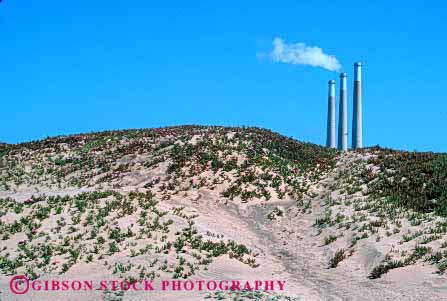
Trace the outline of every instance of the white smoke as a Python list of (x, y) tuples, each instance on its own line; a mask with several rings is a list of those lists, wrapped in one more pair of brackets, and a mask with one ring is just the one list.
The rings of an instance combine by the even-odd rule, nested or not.
[(330, 71), (340, 71), (341, 65), (335, 56), (331, 55), (325, 54), (321, 48), (314, 46), (308, 46), (304, 43), (287, 44), (280, 38), (275, 38), (273, 41), (273, 49), (270, 55), (273, 61), (278, 62), (301, 65), (309, 65), (315, 67), (321, 67)]

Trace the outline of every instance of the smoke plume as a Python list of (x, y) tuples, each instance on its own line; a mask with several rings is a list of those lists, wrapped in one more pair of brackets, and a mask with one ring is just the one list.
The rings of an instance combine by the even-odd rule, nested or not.
[(304, 43), (287, 44), (280, 38), (275, 38), (273, 42), (273, 49), (270, 55), (273, 61), (277, 62), (300, 65), (309, 65), (315, 67), (321, 67), (330, 71), (340, 71), (341, 65), (335, 56), (324, 53), (320, 47), (312, 46), (308, 46)]

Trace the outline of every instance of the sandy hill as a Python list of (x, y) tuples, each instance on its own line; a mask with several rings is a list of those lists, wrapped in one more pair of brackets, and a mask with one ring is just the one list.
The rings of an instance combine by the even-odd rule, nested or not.
[[(376, 148), (344, 153), (288, 138), (264, 129), (251, 128), (182, 126), (154, 129), (115, 131), (57, 137), (21, 144), (0, 146), (0, 292), (0, 298), (19, 300), (78, 300), (84, 298), (114, 300), (136, 300), (150, 296), (151, 300), (201, 300), (206, 297), (222, 300), (431, 300), (447, 298), (444, 273), (447, 267), (447, 154), (404, 152)], [(277, 279), (286, 281), (285, 292), (202, 292), (174, 291), (145, 293), (132, 291), (48, 292), (36, 291), (20, 296), (9, 293), (9, 279), (16, 274), (35, 279), (124, 279), (131, 282), (140, 279), (151, 279), (155, 282), (165, 279), (238, 279), (242, 280)]]

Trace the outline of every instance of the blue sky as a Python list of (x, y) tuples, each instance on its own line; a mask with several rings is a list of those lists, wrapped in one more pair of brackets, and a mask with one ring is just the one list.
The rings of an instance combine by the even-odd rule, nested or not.
[(447, 110), (446, 87), (447, 21), (445, 17), (447, 6), (443, 1), (431, 1), (430, 7), (423, 1), (208, 1), (54, 1), (22, 1), (4, 0), (0, 5), (0, 100), (1, 104), (0, 141), (14, 143), (56, 135), (112, 129), (151, 127), (185, 124), (246, 125), (265, 127), (300, 140), (324, 144), (326, 139), (327, 81), (333, 78), (338, 80), (338, 74), (321, 68), (273, 62), (267, 55), (272, 49), (273, 38), (279, 37), (290, 43), (301, 42), (322, 48), (324, 52), (335, 56), (348, 74), (349, 116), (352, 112), (353, 63), (357, 60), (363, 61), (363, 76), (364, 144), (412, 150), (447, 151)]

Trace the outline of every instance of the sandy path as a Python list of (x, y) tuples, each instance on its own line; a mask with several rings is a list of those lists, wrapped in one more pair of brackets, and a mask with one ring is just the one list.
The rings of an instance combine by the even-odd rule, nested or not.
[[(321, 216), (323, 202), (321, 196), (316, 196), (312, 202), (312, 214), (301, 214), (293, 203), (280, 205), (285, 207), (290, 206), (287, 215), (276, 222), (272, 222), (265, 217), (269, 211), (260, 206), (251, 206), (248, 211), (241, 211), (233, 208), (233, 213), (248, 223), (249, 229), (255, 233), (260, 240), (261, 244), (266, 247), (269, 253), (280, 260), (284, 271), (288, 273), (299, 285), (311, 290), (313, 294), (304, 300), (447, 300), (447, 277), (434, 274), (432, 266), (412, 266), (392, 271), (380, 279), (372, 280), (368, 279), (369, 270), (365, 269), (364, 263), (356, 259), (351, 260), (349, 264), (343, 263), (335, 269), (328, 269), (329, 247), (321, 247), (321, 239), (313, 226), (315, 219)], [(326, 182), (332, 181), (331, 176)]]

